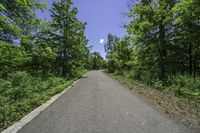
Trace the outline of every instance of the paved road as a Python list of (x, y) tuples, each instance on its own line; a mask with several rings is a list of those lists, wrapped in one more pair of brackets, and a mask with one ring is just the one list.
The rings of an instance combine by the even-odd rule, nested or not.
[(129, 92), (129, 90), (124, 88), (118, 83), (99, 71), (92, 71), (84, 78), (83, 78), (73, 87), (52, 104), (44, 111), (35, 118), (32, 121), (19, 131), (19, 133), (191, 133), (192, 131), (185, 127), (171, 120), (167, 117), (161, 113), (156, 110), (153, 106), (145, 102), (136, 96)]

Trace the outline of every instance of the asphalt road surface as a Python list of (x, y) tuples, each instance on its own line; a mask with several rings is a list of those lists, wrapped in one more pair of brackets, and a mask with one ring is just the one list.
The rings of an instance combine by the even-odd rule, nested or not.
[(192, 131), (186, 127), (170, 119), (165, 115), (156, 110), (153, 106), (147, 103), (136, 96), (117, 82), (113, 80), (102, 72), (100, 71), (90, 71), (86, 77), (84, 77), (75, 85), (68, 91), (65, 93), (45, 110), (36, 117), (29, 123), (18, 132), (21, 133), (191, 133)]

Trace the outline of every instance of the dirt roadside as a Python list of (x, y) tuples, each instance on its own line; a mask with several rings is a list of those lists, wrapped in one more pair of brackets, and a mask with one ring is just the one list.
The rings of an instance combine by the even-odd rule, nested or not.
[(143, 99), (151, 104), (152, 104), (160, 111), (165, 113), (166, 114), (171, 118), (182, 123), (183, 124), (195, 130), (200, 131), (200, 101), (193, 101), (185, 99), (181, 97), (177, 97), (174, 93), (166, 90), (160, 90), (151, 88), (144, 85), (139, 84), (133, 81), (131, 82), (126, 80), (120, 76), (117, 76), (112, 74), (108, 74), (108, 75), (117, 80), (122, 84), (129, 88), (131, 91), (132, 92)]

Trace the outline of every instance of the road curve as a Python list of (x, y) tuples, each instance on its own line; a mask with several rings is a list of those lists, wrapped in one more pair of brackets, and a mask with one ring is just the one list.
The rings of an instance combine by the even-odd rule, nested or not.
[(100, 71), (90, 71), (87, 76), (82, 78), (78, 83), (65, 93), (45, 110), (36, 117), (29, 123), (17, 133), (192, 133), (192, 131), (186, 127), (170, 119), (163, 114), (158, 111), (151, 105), (145, 102), (136, 96), (131, 93), (128, 89), (124, 89), (122, 85), (112, 79)]

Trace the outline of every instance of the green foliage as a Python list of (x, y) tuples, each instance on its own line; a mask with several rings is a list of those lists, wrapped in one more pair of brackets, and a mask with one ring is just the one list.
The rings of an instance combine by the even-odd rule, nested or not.
[(48, 78), (43, 78), (40, 76), (31, 76), (29, 73), (25, 72), (19, 72), (21, 71), (14, 73), (9, 75), (7, 80), (1, 79), (0, 80), (0, 94), (1, 92), (0, 101), (0, 128), (1, 128), (8, 125), (14, 121), (18, 120), (19, 119), (25, 114), (29, 111), (43, 103), (43, 102), (47, 100), (52, 96), (60, 92), (68, 86), (74, 81), (72, 80), (66, 80), (65, 78), (53, 76), (49, 76)]
[(132, 79), (154, 87), (158, 89), (165, 89), (169, 88), (177, 94), (191, 98), (195, 98), (199, 96), (199, 89), (200, 57), (200, 48), (199, 41), (200, 32), (199, 21), (200, 23), (199, 13), (200, 9), (198, 0), (182, 0), (178, 1), (172, 0), (142, 0), (136, 4), (133, 4), (128, 13), (128, 17), (132, 20), (125, 28), (129, 34), (121, 39), (111, 34), (108, 35), (108, 41), (105, 45), (105, 50), (107, 54), (107, 68), (109, 72), (121, 75), (128, 79)]
[[(86, 24), (78, 20), (77, 17), (78, 9), (73, 6), (70, 0), (66, 1), (62, 0), (55, 2), (53, 2), (53, 6), (50, 10), (51, 15), (52, 19), (48, 21), (38, 19), (36, 16), (36, 10), (42, 10), (46, 7), (44, 3), (39, 2), (35, 0), (18, 1), (8, 0), (10, 1), (4, 0), (0, 2), (1, 6), (0, 15), (1, 19), (0, 24), (0, 28), (1, 33), (0, 38), (2, 45), (0, 49), (2, 54), (0, 57), (3, 67), (0, 71), (1, 75), (6, 78), (6, 74), (11, 70), (15, 71), (20, 70), (25, 70), (33, 74), (35, 73), (39, 73), (44, 76), (49, 74), (47, 73), (61, 74), (66, 77), (70, 78), (73, 77), (80, 76), (79, 71), (84, 71), (87, 61), (89, 57), (88, 53), (89, 49), (86, 45), (87, 45), (87, 40), (84, 34)], [(28, 60), (27, 61), (23, 61), (21, 56), (27, 56)], [(10, 62), (10, 66), (5, 64), (6, 62)], [(14, 58), (15, 61), (9, 60), (10, 58)], [(2, 53), (6, 51), (6, 56)]]
[(198, 13), (200, 11), (199, 6), (200, 2), (197, 0), (180, 0), (180, 2), (175, 5), (173, 9), (173, 11), (177, 16), (175, 20), (175, 23), (178, 24), (185, 24), (183, 23), (188, 24), (186, 23), (191, 22), (196, 25), (197, 24), (199, 23), (200, 19), (200, 17)]
[(106, 67), (106, 65), (105, 67), (106, 63), (103, 58), (104, 57), (100, 57), (102, 56), (97, 52), (93, 52), (95, 53), (91, 53), (90, 56), (89, 61), (90, 69), (95, 70), (97, 70), (102, 69)]
[(0, 130), (19, 119), (28, 112), (41, 104), (57, 93), (61, 92), (64, 88), (72, 83), (75, 79), (80, 78), (83, 73), (85, 73), (89, 63), (90, 54), (89, 47), (87, 47), (87, 40), (84, 34), (86, 23), (79, 21), (77, 18), (78, 9), (73, 6), (71, 0), (60, 0), (56, 2), (54, 0), (52, 9), (50, 11), (52, 19), (48, 20), (41, 20), (36, 17), (36, 11), (46, 9), (46, 4), (36, 0), (1, 0), (0, 3), (0, 95)]
[(36, 17), (36, 9), (40, 9), (41, 11), (45, 6), (46, 5), (39, 2), (36, 0), (28, 0), (24, 1), (20, 0), (1, 0), (0, 5), (1, 5), (0, 12), (0, 18), (4, 18), (0, 20), (0, 40), (11, 42), (13, 42), (13, 39), (16, 39), (25, 36), (29, 36), (30, 34), (30, 30), (34, 29), (39, 20)]
[(11, 73), (17, 70), (18, 70), (22, 69), (19, 67), (23, 67), (25, 63), (29, 61), (30, 59), (28, 55), (26, 53), (23, 47), (14, 45), (1, 41), (0, 42), (0, 67), (1, 65), (0, 70), (0, 77), (2, 77), (7, 78), (5, 77), (9, 74), (7, 73)]
[(52, 31), (51, 35), (54, 40), (54, 44), (56, 51), (57, 55), (56, 64), (57, 62), (57, 67), (59, 67), (58, 71), (61, 71), (62, 75), (70, 77), (70, 76), (74, 77), (74, 71), (77, 67), (77, 69), (83, 68), (81, 67), (84, 66), (85, 60), (88, 57), (87, 54), (88, 49), (86, 45), (87, 44), (87, 40), (84, 34), (85, 27), (86, 23), (80, 22), (77, 18), (78, 9), (74, 7), (73, 8), (71, 0), (61, 0), (57, 2), (53, 2), (53, 8), (50, 10), (52, 19), (51, 27), (53, 28), (53, 33)]
[(200, 78), (198, 77), (194, 78), (186, 75), (174, 75), (176, 76), (172, 76), (169, 80), (171, 82), (171, 86), (169, 86), (169, 90), (170, 89), (176, 92), (176, 94), (185, 96), (191, 98), (196, 97), (200, 98)]

